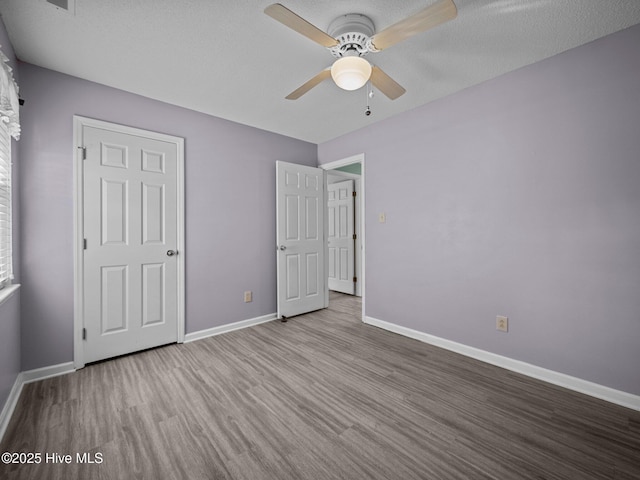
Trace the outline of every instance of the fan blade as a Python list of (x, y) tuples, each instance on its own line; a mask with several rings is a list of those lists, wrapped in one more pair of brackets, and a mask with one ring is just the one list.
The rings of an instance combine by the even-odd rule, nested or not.
[(323, 81), (331, 77), (331, 71), (329, 67), (319, 73), (300, 87), (292, 92), (285, 98), (289, 100), (295, 100), (303, 95)]
[(453, 19), (457, 16), (457, 9), (452, 0), (441, 0), (436, 3), (426, 8), (407, 18), (396, 23), (376, 34), (371, 38), (371, 42), (376, 50), (383, 50), (419, 33), (423, 32), (440, 24)]
[(319, 44), (325, 47), (332, 47), (338, 45), (338, 41), (282, 5), (277, 3), (265, 8), (264, 13), (288, 27)]
[(376, 66), (373, 66), (370, 80), (376, 88), (377, 88), (390, 99), (394, 100), (404, 94), (406, 90), (394, 80), (386, 74), (383, 70)]

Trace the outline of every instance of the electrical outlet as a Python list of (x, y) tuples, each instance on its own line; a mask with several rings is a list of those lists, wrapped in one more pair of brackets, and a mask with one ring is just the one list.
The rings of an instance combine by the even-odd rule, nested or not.
[(504, 316), (497, 316), (496, 319), (496, 330), (504, 332), (508, 332), (508, 317)]
[(379, 223), (386, 223), (386, 214), (383, 212), (379, 214)]
[(252, 302), (252, 292), (250, 291), (245, 291), (244, 294), (244, 301), (245, 303)]

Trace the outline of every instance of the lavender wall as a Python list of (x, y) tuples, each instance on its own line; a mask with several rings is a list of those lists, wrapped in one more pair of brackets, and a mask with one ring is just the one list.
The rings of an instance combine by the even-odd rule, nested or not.
[[(318, 146), (319, 162), (324, 163), (365, 151), (366, 165), (366, 314), (370, 316), (634, 394), (640, 394), (640, 83), (639, 25)], [(495, 318), (498, 314), (510, 317), (509, 334), (495, 331)], [(386, 224), (377, 223), (378, 212), (386, 212)]]
[[(22, 168), (21, 183), (23, 228), (22, 369), (29, 369), (71, 361), (73, 357), (72, 339), (73, 313), (73, 144), (72, 119), (74, 114), (184, 137), (186, 148), (186, 299), (187, 333), (273, 313), (276, 309), (275, 265), (275, 160), (314, 165), (317, 160), (317, 145), (285, 137), (180, 108), (31, 65), (20, 63), (21, 90), (26, 102), (23, 112)], [(253, 290), (253, 303), (243, 303), (244, 290)]]

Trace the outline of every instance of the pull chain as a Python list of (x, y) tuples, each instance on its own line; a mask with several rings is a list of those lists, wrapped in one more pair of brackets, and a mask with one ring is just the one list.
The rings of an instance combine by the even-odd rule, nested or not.
[(373, 99), (374, 93), (370, 81), (368, 81), (366, 85), (366, 96), (367, 94), (366, 102), (365, 116), (370, 116), (372, 112), (369, 103), (369, 99)]

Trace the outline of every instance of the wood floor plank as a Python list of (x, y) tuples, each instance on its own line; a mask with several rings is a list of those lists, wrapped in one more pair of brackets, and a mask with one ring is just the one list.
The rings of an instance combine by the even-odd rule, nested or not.
[(640, 412), (633, 411), (363, 324), (359, 298), (331, 292), (330, 308), (293, 318), (286, 323), (275, 321), (182, 345), (171, 345), (87, 366), (78, 372), (26, 385), (0, 447), (0, 451), (103, 455), (101, 464), (72, 464), (0, 465), (0, 479), (204, 479), (239, 480), (393, 479), (500, 480), (540, 479), (621, 480), (640, 479)]

